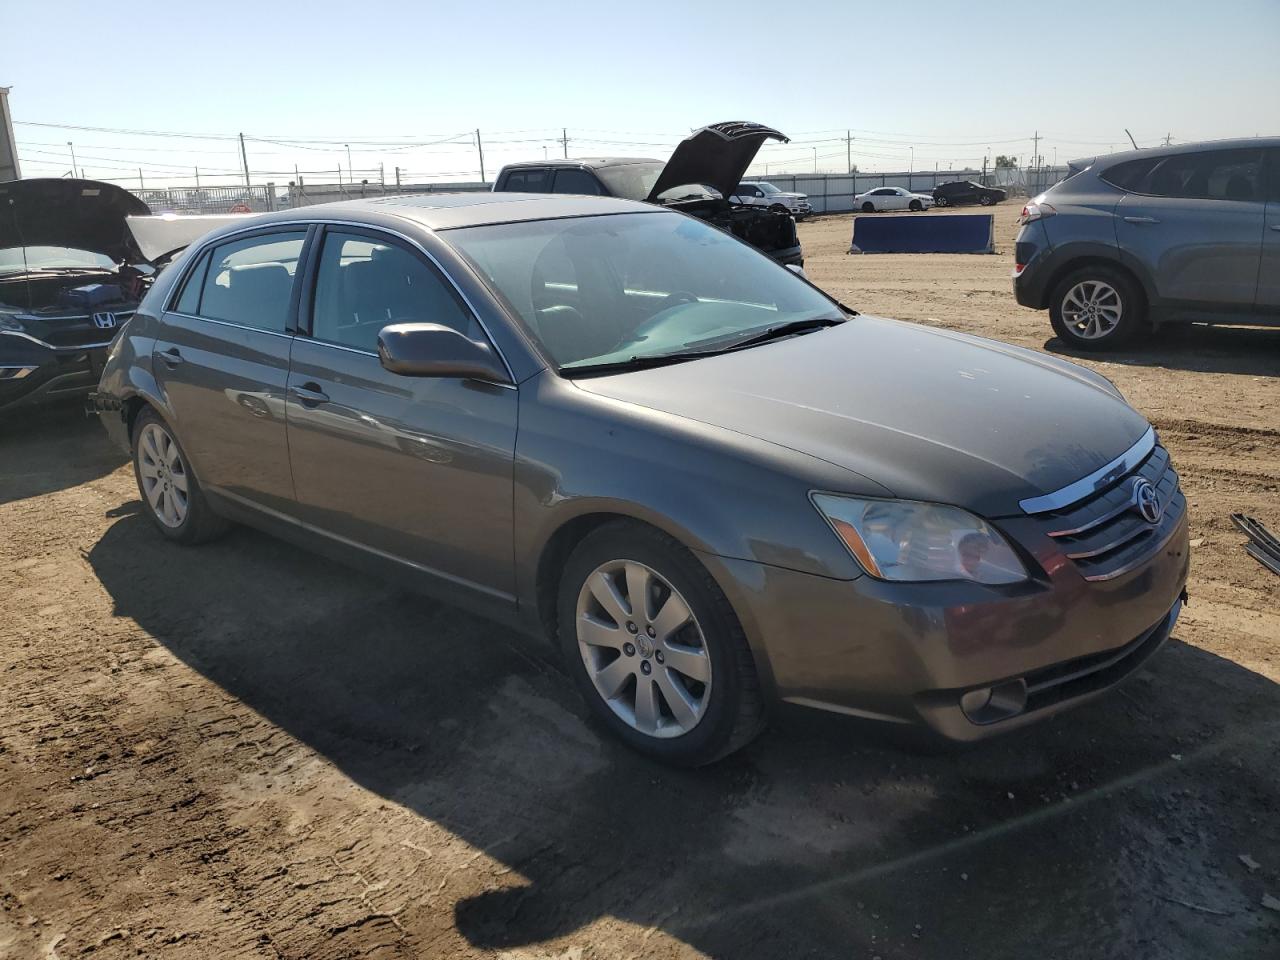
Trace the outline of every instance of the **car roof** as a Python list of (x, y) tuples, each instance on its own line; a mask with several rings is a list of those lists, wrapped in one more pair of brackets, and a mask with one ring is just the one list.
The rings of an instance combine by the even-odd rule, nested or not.
[(1070, 166), (1081, 168), (1095, 164), (1108, 167), (1121, 162), (1138, 158), (1161, 157), (1212, 150), (1249, 149), (1271, 149), (1280, 148), (1280, 137), (1254, 137), (1195, 142), (1097, 155), (1084, 157), (1070, 161)]
[(647, 203), (608, 197), (475, 191), (471, 192), (415, 194), (368, 198), (313, 205), (243, 219), (236, 228), (282, 223), (333, 221), (357, 221), (376, 225), (389, 217), (412, 221), (432, 231), (491, 224), (613, 214), (661, 212), (659, 208)]
[(603, 158), (552, 159), (540, 161), (525, 161), (515, 162), (504, 165), (502, 171), (526, 168), (569, 167), (585, 167), (593, 169), (612, 166), (640, 163), (659, 163), (663, 162), (653, 158), (637, 157), (605, 157)]

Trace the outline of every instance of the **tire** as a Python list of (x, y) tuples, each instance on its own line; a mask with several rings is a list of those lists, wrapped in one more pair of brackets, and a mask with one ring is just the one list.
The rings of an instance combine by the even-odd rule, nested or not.
[(984, 194), (979, 197), (979, 203), (983, 206), (990, 206), (995, 204), (995, 199), (989, 195)]
[[(583, 539), (566, 561), (557, 593), (558, 641), (567, 666), (593, 714), (627, 745), (646, 755), (673, 765), (693, 767), (709, 764), (748, 744), (764, 727), (764, 706), (754, 663), (738, 617), (706, 568), (679, 542), (647, 525), (623, 519), (602, 525)], [(640, 586), (648, 598), (644, 611), (632, 611), (629, 584)]]
[(935, 206), (940, 207), (945, 207), (949, 205), (948, 200), (944, 197), (935, 197)]
[(919, 212), (923, 210), (923, 206), (920, 200), (912, 200), (909, 205), (909, 210), (913, 212)]
[[(223, 534), (229, 526), (226, 520), (214, 513), (189, 467), (186, 455), (172, 430), (153, 408), (145, 407), (134, 422), (131, 440), (133, 467), (144, 511), (164, 537), (187, 546), (205, 542)], [(181, 488), (185, 484), (185, 498)]]
[(872, 202), (866, 201), (862, 204), (861, 209), (863, 213), (875, 213), (875, 208)]
[(768, 209), (772, 212), (789, 214), (790, 212), (789, 208), (781, 204), (773, 204)]
[(1055, 333), (1068, 345), (1080, 350), (1098, 352), (1122, 348), (1130, 343), (1145, 323), (1146, 303), (1141, 287), (1126, 273), (1104, 263), (1083, 267), (1071, 272), (1056, 285), (1050, 298), (1050, 320)]

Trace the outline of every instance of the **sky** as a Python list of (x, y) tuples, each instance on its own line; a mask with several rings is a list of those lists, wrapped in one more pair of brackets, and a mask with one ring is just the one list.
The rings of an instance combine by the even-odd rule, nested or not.
[(1046, 164), (1127, 148), (1126, 126), (1141, 145), (1280, 133), (1280, 0), (1076, 0), (1070, 3), (868, 3), (851, 0), (814, 0), (792, 5), (735, 0), (569, 3), (491, 0), (481, 3), (273, 2), (143, 5), (40, 0), (0, 0), (0, 86), (8, 86), (23, 176), (59, 176), (76, 172), (133, 186), (195, 185), (242, 183), (241, 132), (253, 182), (288, 183), (298, 170), (308, 182), (393, 178), (398, 165), (404, 182), (480, 179), (475, 130), (480, 130), (489, 181), (503, 163), (563, 154), (565, 134), (569, 156), (665, 156), (692, 129), (721, 120), (752, 120), (778, 128), (793, 141), (763, 148), (752, 173), (844, 171), (848, 156), (863, 171), (980, 167), (987, 156), (1031, 157), (1035, 133)]

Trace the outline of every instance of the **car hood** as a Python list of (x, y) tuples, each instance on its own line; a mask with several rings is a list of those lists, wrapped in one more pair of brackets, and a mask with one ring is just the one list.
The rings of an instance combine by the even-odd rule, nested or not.
[(145, 258), (126, 225), (126, 216), (149, 215), (151, 211), (145, 202), (117, 185), (82, 179), (37, 178), (0, 183), (0, 249), (39, 246), (67, 247), (102, 254), (118, 262), (144, 262)]
[(690, 184), (700, 184), (712, 186), (724, 197), (732, 195), (762, 145), (771, 138), (785, 143), (790, 140), (777, 130), (752, 122), (735, 121), (714, 124), (696, 131), (677, 146), (648, 195), (648, 202), (659, 202), (658, 197), (667, 190)]
[(953, 503), (990, 517), (1017, 514), (1019, 500), (1056, 491), (1117, 458), (1142, 437), (1149, 425), (1105, 379), (1077, 365), (1036, 352), (962, 334), (874, 317), (858, 316), (847, 323), (749, 349), (667, 366), (575, 381), (584, 390), (753, 436), (841, 466), (907, 499)]

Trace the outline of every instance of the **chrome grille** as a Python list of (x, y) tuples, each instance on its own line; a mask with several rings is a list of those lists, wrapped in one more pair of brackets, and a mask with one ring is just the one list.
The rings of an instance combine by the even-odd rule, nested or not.
[[(1165, 449), (1158, 445), (1136, 467), (1104, 488), (1062, 509), (1037, 514), (1036, 518), (1044, 525), (1045, 532), (1075, 564), (1087, 581), (1108, 580), (1122, 575), (1141, 565), (1162, 546), (1181, 521), (1186, 509), (1186, 500), (1180, 489), (1178, 476)], [(1150, 482), (1156, 489), (1163, 511), (1158, 523), (1150, 523), (1134, 508), (1134, 484), (1140, 478)]]

